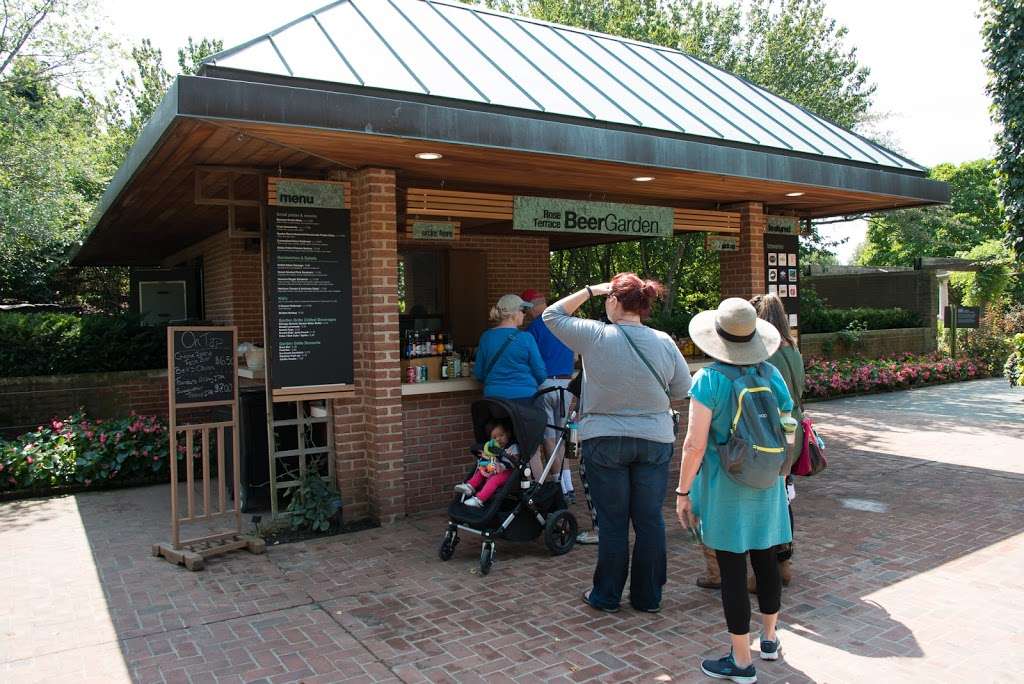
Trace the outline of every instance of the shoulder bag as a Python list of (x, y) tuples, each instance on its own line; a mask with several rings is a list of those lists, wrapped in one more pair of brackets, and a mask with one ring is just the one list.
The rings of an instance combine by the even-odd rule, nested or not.
[(653, 376), (659, 386), (664, 391), (670, 402), (670, 415), (672, 419), (673, 429), (674, 436), (678, 437), (679, 432), (680, 416), (679, 412), (671, 408), (671, 404), (672, 398), (668, 386), (663, 384), (662, 380), (653, 367), (621, 325), (616, 324), (629, 344)]
[[(801, 451), (791, 469), (791, 474), (799, 476), (813, 476), (824, 470), (827, 466), (824, 443), (817, 434), (814, 428), (812, 420), (805, 413), (801, 422), (803, 429), (803, 441)], [(783, 358), (790, 373), (790, 377), (795, 381), (795, 375), (789, 359), (783, 353)], [(803, 404), (802, 397), (795, 397), (794, 401), (799, 402), (801, 410), (803, 412)]]

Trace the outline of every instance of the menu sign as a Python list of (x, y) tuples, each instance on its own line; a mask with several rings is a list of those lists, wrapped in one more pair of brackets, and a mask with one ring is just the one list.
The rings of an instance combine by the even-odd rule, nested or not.
[(270, 373), (273, 389), (310, 388), (353, 383), (352, 298), (350, 212), (343, 208), (342, 185), (280, 180), (278, 184), (278, 203), (267, 208), (267, 228), (269, 301), (268, 306), (268, 332), (271, 340)]
[(179, 405), (230, 402), (234, 400), (235, 366), (235, 332), (233, 328), (189, 328), (169, 327), (168, 332), (169, 358), (169, 371), (175, 402)]
[(671, 207), (637, 205), (535, 197), (518, 196), (513, 199), (513, 229), (520, 231), (622, 235), (638, 237), (668, 237), (673, 235), (674, 211)]
[(788, 314), (790, 327), (798, 327), (799, 305), (799, 287), (800, 283), (798, 259), (799, 249), (799, 239), (797, 235), (789, 235), (766, 233), (764, 237), (765, 249), (765, 270), (766, 276), (765, 293), (779, 295)]

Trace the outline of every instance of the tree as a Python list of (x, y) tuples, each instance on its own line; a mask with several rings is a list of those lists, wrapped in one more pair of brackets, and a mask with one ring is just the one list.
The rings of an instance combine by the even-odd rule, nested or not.
[(15, 3), (0, 2), (0, 78), (8, 77), (19, 59), (25, 59), (36, 65), (36, 79), (70, 82), (96, 69), (102, 62), (102, 54), (110, 49), (112, 44), (108, 34), (101, 29), (95, 0), (23, 0)]
[[(102, 102), (93, 97), (64, 95), (58, 87), (57, 74), (70, 74), (78, 68), (69, 64), (59, 71), (33, 58), (23, 49), (0, 76), (0, 298), (36, 301), (60, 300), (109, 308), (119, 303), (128, 283), (125, 269), (72, 269), (67, 266), (70, 250), (83, 236), (92, 212), (109, 180), (169, 86), (172, 77), (162, 66), (161, 53), (147, 40), (133, 50), (134, 70), (122, 73), (113, 90)], [(220, 41), (203, 40), (197, 43), (192, 40), (177, 54), (181, 71), (194, 71), (201, 59), (220, 48)], [(75, 54), (76, 47), (68, 45), (61, 54)]]
[(930, 171), (930, 177), (950, 184), (950, 203), (944, 206), (906, 209), (872, 216), (869, 220), (866, 243), (855, 262), (861, 265), (882, 266), (911, 265), (917, 257), (953, 257), (959, 252), (967, 251), (989, 240), (1001, 238), (1003, 234), (1003, 212), (996, 188), (996, 168), (992, 161), (983, 159), (964, 163), (960, 165), (940, 164)]
[[(142, 129), (156, 110), (174, 77), (164, 68), (162, 51), (153, 46), (149, 39), (144, 39), (130, 51), (135, 68), (131, 71), (122, 71), (113, 88), (107, 95), (105, 105), (107, 126), (111, 137), (110, 147), (112, 158), (118, 165), (134, 143)], [(186, 46), (178, 50), (177, 61), (180, 74), (193, 74), (197, 72), (203, 59), (223, 49), (222, 41), (203, 38), (197, 44), (190, 36)]]
[(1020, 87), (1024, 79), (1024, 3), (1020, 0), (984, 0), (982, 8), (984, 19), (983, 31), (989, 80), (987, 91), (992, 99), (992, 117), (1001, 129), (996, 138), (1000, 193), (1005, 210), (1006, 222), (1006, 241), (1015, 252), (1018, 260), (1024, 261), (1024, 90)]
[[(735, 73), (842, 126), (854, 127), (868, 120), (875, 86), (869, 82), (869, 70), (858, 62), (855, 49), (843, 46), (847, 31), (825, 15), (823, 0), (727, 0), (721, 3), (708, 0), (462, 0), (507, 12), (679, 49), (727, 71)], [(659, 318), (685, 334), (686, 313), (716, 304), (719, 286), (718, 254), (707, 250), (701, 233), (668, 238), (554, 253), (551, 266), (553, 292), (560, 295), (584, 283), (605, 279), (617, 271), (628, 270), (664, 281), (668, 291)], [(812, 231), (802, 251), (813, 258), (828, 259), (824, 254), (835, 245)]]

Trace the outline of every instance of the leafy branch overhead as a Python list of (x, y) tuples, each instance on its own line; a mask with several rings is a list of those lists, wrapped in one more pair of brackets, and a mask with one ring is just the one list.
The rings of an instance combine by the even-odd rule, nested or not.
[(1024, 261), (1024, 89), (1020, 86), (1024, 80), (1024, 4), (1019, 0), (984, 0), (982, 11), (984, 21), (983, 34), (989, 78), (987, 91), (992, 99), (992, 117), (1001, 130), (996, 137), (999, 188), (1006, 215), (1006, 241), (1015, 252), (1018, 260)]
[[(84, 234), (90, 216), (110, 179), (172, 81), (159, 51), (148, 40), (131, 50), (132, 68), (122, 73), (109, 93), (96, 94), (96, 84), (118, 50), (102, 27), (97, 0), (36, 0), (19, 2), (0, 2), (0, 299), (71, 302), (116, 309), (126, 288), (125, 270), (71, 269), (66, 265), (71, 250)], [(193, 73), (202, 58), (221, 48), (220, 41), (191, 41), (178, 54), (179, 71)]]

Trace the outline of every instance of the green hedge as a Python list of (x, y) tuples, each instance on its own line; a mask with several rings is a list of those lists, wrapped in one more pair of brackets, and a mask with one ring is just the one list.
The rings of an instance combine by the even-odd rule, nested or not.
[(867, 330), (876, 330), (898, 328), (914, 328), (924, 326), (919, 313), (897, 308), (884, 309), (866, 308), (843, 309), (816, 308), (801, 313), (800, 330), (802, 334), (843, 332), (853, 322), (862, 323)]
[(136, 370), (162, 368), (166, 365), (166, 333), (163, 327), (142, 325), (136, 316), (79, 315), (62, 313), (8, 313), (0, 313), (0, 377), (10, 377)]

